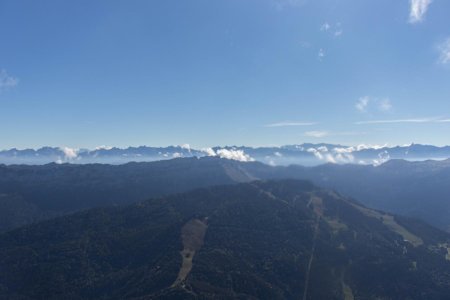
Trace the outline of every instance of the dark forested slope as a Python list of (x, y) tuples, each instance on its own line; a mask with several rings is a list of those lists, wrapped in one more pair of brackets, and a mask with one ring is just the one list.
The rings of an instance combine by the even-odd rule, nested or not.
[(131, 203), (152, 197), (187, 191), (195, 188), (249, 181), (257, 179), (284, 179), (288, 178), (310, 180), (319, 186), (336, 190), (342, 194), (354, 198), (370, 207), (421, 219), (444, 230), (450, 230), (450, 160), (439, 161), (410, 162), (398, 160), (393, 160), (379, 166), (347, 165), (328, 164), (311, 168), (299, 166), (273, 167), (257, 162), (241, 162), (210, 157), (200, 159), (188, 158), (148, 163), (131, 163), (123, 165), (107, 165), (95, 164), (89, 165), (53, 164), (41, 166), (0, 166), (0, 232), (38, 220), (94, 207)]
[(305, 181), (285, 180), (277, 182), (256, 182), (201, 189), (187, 193), (141, 202), (130, 206), (95, 209), (39, 223), (8, 232), (0, 236), (0, 298), (15, 299), (150, 299), (158, 297), (165, 299), (191, 298), (290, 299), (448, 299), (450, 288), (449, 235), (417, 221), (394, 216), (366, 208), (356, 202), (332, 192), (319, 189)]

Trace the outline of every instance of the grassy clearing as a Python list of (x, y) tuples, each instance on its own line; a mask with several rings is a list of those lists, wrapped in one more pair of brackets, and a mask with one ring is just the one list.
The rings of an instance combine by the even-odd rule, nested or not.
[(354, 296), (351, 288), (342, 281), (342, 289), (344, 296), (344, 300), (354, 300)]
[(325, 218), (325, 219), (328, 224), (332, 229), (334, 234), (338, 233), (341, 230), (347, 230), (348, 228), (348, 226), (340, 221), (341, 220), (335, 219)]
[(437, 245), (441, 248), (445, 248), (447, 251), (446, 257), (445, 255), (446, 260), (449, 260), (450, 262), (450, 245), (446, 243), (442, 244)]
[(187, 223), (183, 226), (181, 236), (183, 244), (183, 249), (180, 253), (183, 259), (181, 267), (177, 278), (173, 284), (173, 286), (179, 285), (183, 283), (190, 272), (192, 268), (193, 264), (193, 259), (196, 252), (202, 247), (207, 228), (206, 222), (198, 219), (193, 219)]
[(410, 243), (415, 247), (423, 245), (423, 240), (419, 237), (410, 232), (405, 228), (397, 223), (392, 215), (385, 214), (365, 207), (360, 206), (354, 203), (348, 202), (352, 205), (366, 215), (381, 220), (385, 226), (387, 226), (390, 230), (395, 232), (401, 235), (404, 240)]

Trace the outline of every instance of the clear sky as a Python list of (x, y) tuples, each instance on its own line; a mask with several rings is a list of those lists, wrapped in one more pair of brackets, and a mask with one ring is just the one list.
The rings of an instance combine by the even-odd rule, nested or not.
[(444, 0), (215, 0), (45, 1), (0, 0), (0, 148), (54, 146), (80, 147), (145, 145), (160, 146), (189, 143), (194, 147), (222, 145), (277, 145), (310, 142), (326, 142), (346, 144), (403, 144), (412, 142), (441, 145), (450, 144), (450, 1)]

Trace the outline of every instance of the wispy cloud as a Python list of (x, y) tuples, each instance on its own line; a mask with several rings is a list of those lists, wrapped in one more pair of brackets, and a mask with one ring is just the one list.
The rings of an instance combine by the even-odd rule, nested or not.
[(322, 138), (327, 136), (330, 134), (326, 131), (308, 131), (303, 134), (308, 137), (318, 138)]
[(369, 104), (370, 98), (367, 96), (363, 96), (365, 97), (360, 97), (357, 101), (355, 105), (355, 107), (358, 111), (362, 112), (366, 112)]
[(308, 1), (306, 0), (273, 0), (273, 3), (276, 9), (281, 10), (282, 10), (288, 7), (299, 7), (303, 5)]
[(411, 23), (415, 23), (422, 22), (424, 18), (429, 6), (432, 2), (432, 0), (410, 0), (410, 9), (409, 22)]
[(16, 87), (19, 83), (19, 79), (8, 74), (6, 70), (2, 69), (1, 71), (0, 69), (0, 91)]
[(312, 46), (310, 42), (306, 41), (300, 41), (300, 46), (303, 48), (310, 48)]
[(320, 31), (325, 32), (329, 32), (329, 34), (337, 38), (338, 37), (339, 37), (343, 34), (343, 30), (341, 24), (339, 22), (333, 25), (330, 25), (330, 23), (326, 22), (320, 26)]
[(321, 130), (319, 131), (308, 131), (304, 133), (304, 136), (318, 138), (328, 137), (331, 136), (355, 136), (366, 135), (367, 133), (368, 132), (351, 131), (347, 131), (337, 132), (331, 131)]
[(450, 38), (447, 38), (446, 40), (441, 43), (438, 47), (439, 54), (439, 58), (438, 62), (441, 64), (449, 64), (450, 62)]
[(321, 31), (328, 31), (331, 27), (326, 21), (325, 23), (321, 25), (320, 30)]
[(392, 110), (392, 106), (391, 102), (389, 98), (386, 98), (379, 100), (378, 107), (380, 111), (384, 112), (388, 112)]
[(325, 51), (321, 48), (320, 50), (319, 48), (318, 57), (319, 61), (322, 61), (325, 56)]
[(310, 126), (318, 124), (314, 122), (295, 122), (285, 121), (287, 122), (282, 122), (267, 124), (263, 126), (266, 127), (284, 127), (301, 126)]
[(377, 110), (381, 111), (382, 112), (389, 112), (392, 110), (393, 106), (389, 98), (385, 97), (386, 98), (376, 98), (368, 96), (364, 96), (359, 98), (355, 104), (355, 108), (361, 113), (365, 113), (369, 111), (369, 106), (375, 106)]
[(338, 29), (340, 30), (336, 30), (334, 33), (334, 36), (337, 37), (341, 36), (343, 34), (343, 30), (342, 29)]
[(362, 124), (385, 124), (406, 123), (443, 123), (450, 122), (450, 119), (438, 118), (412, 118), (410, 119), (400, 119), (382, 120), (378, 120), (364, 121), (356, 122), (355, 124), (361, 125)]

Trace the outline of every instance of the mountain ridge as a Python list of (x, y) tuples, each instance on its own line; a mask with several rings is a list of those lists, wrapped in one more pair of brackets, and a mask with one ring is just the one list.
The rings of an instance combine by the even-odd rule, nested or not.
[(369, 146), (365, 145), (355, 146), (350, 146), (321, 143), (316, 144), (305, 143), (298, 145), (287, 145), (276, 147), (262, 147), (230, 146), (195, 149), (188, 145), (161, 147), (154, 147), (144, 146), (123, 148), (111, 147), (106, 147), (94, 149), (77, 149), (65, 147), (44, 147), (37, 149), (27, 149), (19, 150), (14, 148), (0, 151), (0, 163), (7, 164), (44, 164), (53, 162), (62, 163), (86, 164), (91, 163), (121, 164), (134, 161), (138, 162), (163, 160), (181, 157), (197, 157), (214, 156), (244, 161), (258, 161), (273, 165), (281, 165), (298, 164), (312, 166), (329, 162), (342, 164), (347, 163), (379, 165), (391, 159), (421, 160), (434, 159), (448, 159), (450, 155), (450, 146), (437, 147), (439, 146), (415, 144), (391, 147), (385, 146)]
[(195, 188), (257, 180), (282, 179), (287, 178), (309, 180), (322, 187), (336, 190), (342, 194), (356, 199), (369, 207), (421, 219), (439, 228), (450, 231), (450, 205), (447, 200), (450, 196), (450, 166), (447, 161), (412, 162), (396, 160), (378, 166), (326, 164), (314, 167), (292, 166), (271, 166), (258, 162), (242, 162), (214, 157), (182, 158), (152, 162), (137, 162), (120, 165), (90, 164), (54, 164), (34, 166), (24, 165), (0, 166), (0, 195), (0, 204), (3, 208), (0, 212), (0, 231), (52, 217), (94, 207), (126, 204), (153, 197), (188, 191)]

